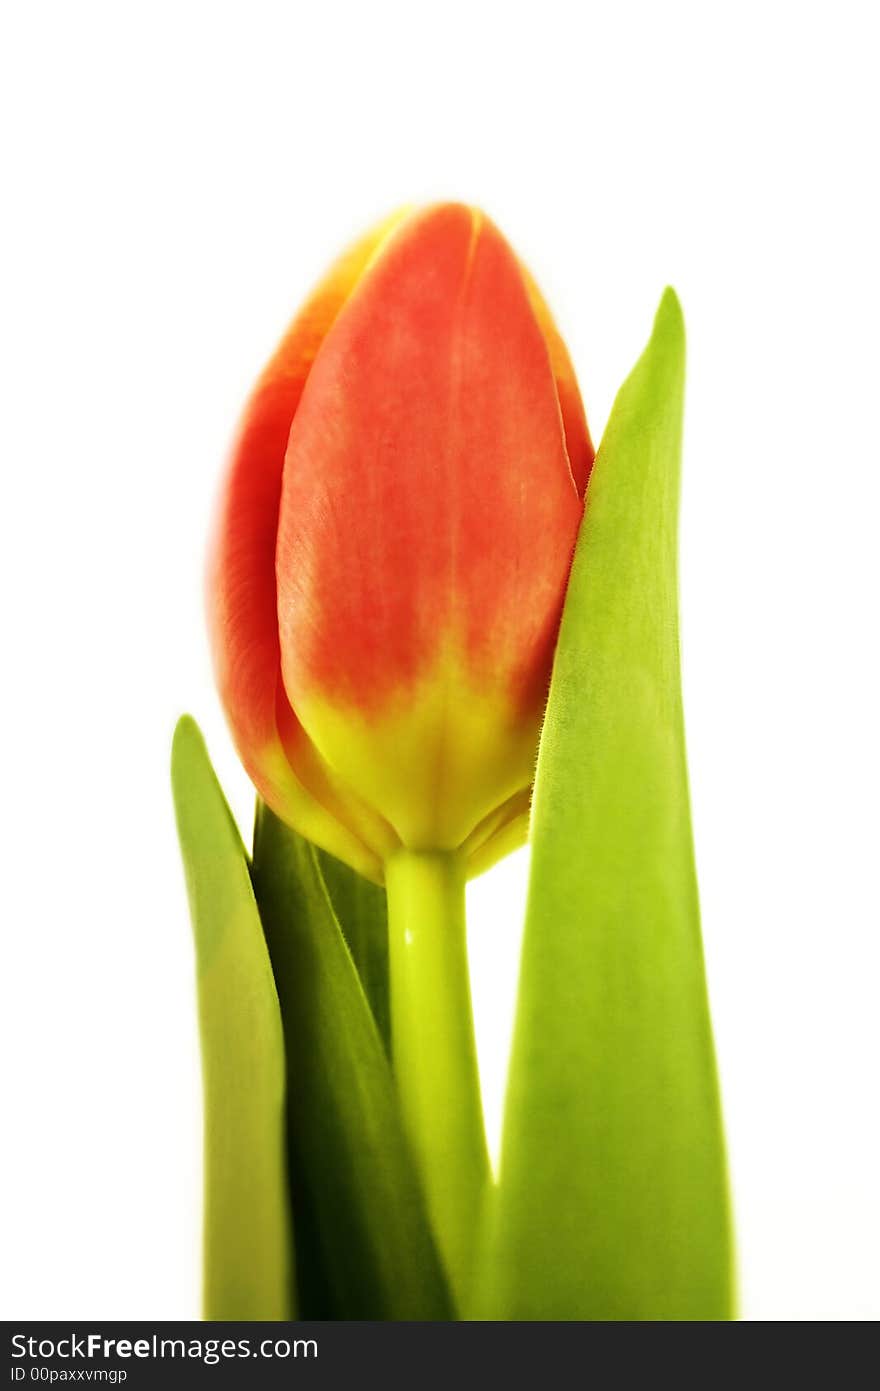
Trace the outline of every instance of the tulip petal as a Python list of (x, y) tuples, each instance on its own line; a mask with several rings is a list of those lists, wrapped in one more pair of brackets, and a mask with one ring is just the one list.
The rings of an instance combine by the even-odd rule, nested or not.
[(481, 821), (472, 831), (461, 848), (466, 860), (468, 879), (482, 873), (511, 850), (519, 847), (527, 842), (532, 788), (525, 786)]
[(570, 355), (547, 304), (528, 269), (521, 267), (532, 307), (545, 338), (556, 383), (571, 471), (580, 496), (584, 496), (595, 456), (578, 383)]
[(406, 845), (456, 846), (498, 804), (528, 785), (561, 606), (582, 507), (570, 468), (550, 352), (514, 254), (488, 219), (460, 205), (441, 205), (409, 218), (391, 235), (338, 316), (319, 349), (292, 427), (285, 465), (276, 564), (284, 685), (301, 721), (328, 764), (345, 769), (347, 781), (388, 819)]
[(530, 810), (527, 808), (503, 823), (498, 828), (491, 836), (471, 853), (467, 862), (467, 874), (469, 879), (475, 878), (487, 871), (502, 859), (528, 843), (530, 828)]
[(342, 794), (329, 795), (326, 777), (319, 776), (318, 761), (286, 700), (281, 677), (275, 582), (275, 553), (283, 464), (290, 427), (312, 364), (323, 339), (373, 254), (402, 214), (397, 214), (358, 242), (334, 266), (299, 313), (261, 377), (245, 411), (220, 500), (208, 572), (209, 627), (219, 689), (242, 761), (257, 787), (276, 813), (335, 855), (374, 878), (381, 878), (380, 862), (355, 831), (346, 828)]

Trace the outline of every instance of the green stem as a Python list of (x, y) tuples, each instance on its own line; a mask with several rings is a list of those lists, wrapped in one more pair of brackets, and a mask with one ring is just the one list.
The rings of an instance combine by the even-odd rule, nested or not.
[(441, 1253), (459, 1308), (466, 1307), (482, 1201), (489, 1173), (474, 1033), (467, 959), (465, 908), (465, 872), (461, 857), (453, 853), (421, 853), (402, 851), (385, 864), (388, 903), (393, 1063), (406, 1129), (420, 1167), (430, 1214)]

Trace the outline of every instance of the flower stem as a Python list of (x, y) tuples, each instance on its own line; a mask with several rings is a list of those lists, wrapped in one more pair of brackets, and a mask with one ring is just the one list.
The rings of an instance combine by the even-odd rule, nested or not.
[(464, 863), (455, 853), (421, 853), (402, 851), (385, 864), (388, 902), (393, 1064), (407, 1132), (419, 1165), (438, 1245), (460, 1310), (467, 1301), (482, 1201), (489, 1173), (474, 1033), (467, 959)]

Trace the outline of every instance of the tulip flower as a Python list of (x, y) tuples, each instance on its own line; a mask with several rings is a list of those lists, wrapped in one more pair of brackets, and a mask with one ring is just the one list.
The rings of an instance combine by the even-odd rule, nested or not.
[(487, 1169), (465, 957), (464, 881), (524, 838), (538, 742), (561, 612), (594, 451), (567, 350), (534, 283), (494, 225), (478, 210), (451, 203), (399, 214), (365, 237), (337, 262), (300, 312), (261, 377), (244, 414), (221, 502), (209, 580), (210, 628), (220, 691), (241, 757), (266, 804), (295, 830), (388, 889), (394, 1054), (405, 1120), (423, 1167), (428, 1197), (453, 1283), (463, 1284)]
[(210, 627), (219, 687), (240, 755), (263, 798), (284, 821), (362, 873), (381, 882), (385, 864), (400, 850), (463, 852), (469, 873), (482, 869), (522, 837), (555, 640), (593, 452), (569, 355), (535, 286), (499, 232), (482, 213), (459, 205), (442, 205), (391, 218), (339, 259), (294, 320), (245, 410), (221, 502), (209, 580)]

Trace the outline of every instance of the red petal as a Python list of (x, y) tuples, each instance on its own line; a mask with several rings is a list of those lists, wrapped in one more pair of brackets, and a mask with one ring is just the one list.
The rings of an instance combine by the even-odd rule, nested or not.
[[(312, 768), (316, 758), (287, 704), (281, 680), (275, 577), (275, 554), (283, 465), (290, 427), (314, 358), (326, 334), (391, 224), (385, 224), (365, 237), (336, 263), (300, 312), (261, 377), (245, 411), (220, 499), (208, 571), (208, 618), (217, 682), (239, 753), (257, 788), (277, 813), (343, 858), (369, 860), (371, 873), (377, 873), (378, 862), (334, 824), (335, 814), (329, 816), (296, 775), (300, 762)], [(278, 727), (279, 700), (283, 730)]]
[(568, 350), (557, 328), (551, 312), (531, 274), (524, 266), (522, 269), (531, 304), (545, 337), (557, 388), (571, 470), (580, 495), (584, 496), (594, 460), (595, 452), (590, 437), (584, 408), (577, 380)]
[[(408, 709), (407, 697), (454, 653), (468, 686), (511, 714), (514, 731), (497, 731), (514, 745), (519, 774), (532, 758), (581, 506), (569, 465), (551, 356), (514, 254), (491, 223), (465, 207), (445, 204), (410, 218), (392, 235), (347, 302), (320, 349), (292, 427), (285, 468), (277, 557), (279, 614), (285, 687), (310, 733), (332, 765), (347, 767), (332, 730), (316, 728), (308, 713), (319, 705), (380, 721)], [(456, 755), (456, 713), (448, 709), (422, 741), (426, 763), (465, 765)], [(359, 790), (374, 798), (373, 779)]]

